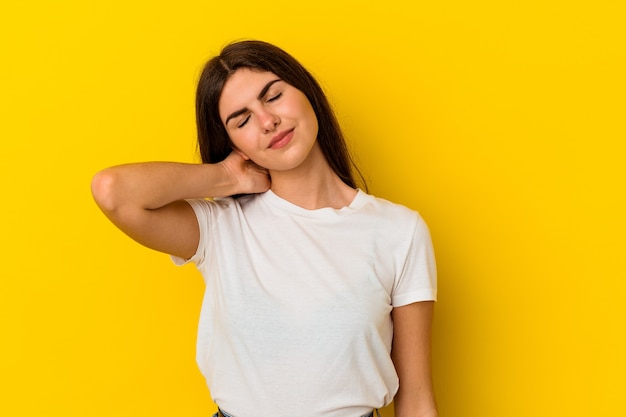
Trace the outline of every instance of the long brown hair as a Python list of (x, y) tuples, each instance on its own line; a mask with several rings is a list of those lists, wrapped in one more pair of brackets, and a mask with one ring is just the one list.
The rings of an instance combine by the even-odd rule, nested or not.
[[(212, 58), (206, 63), (199, 79), (196, 96), (196, 116), (198, 135), (198, 146), (203, 163), (216, 163), (225, 159), (232, 150), (232, 143), (219, 115), (219, 99), (225, 83), (235, 71), (241, 68), (248, 68), (253, 70), (272, 72), (281, 79), (304, 93), (310, 102), (318, 120), (318, 143), (330, 167), (344, 183), (353, 188), (361, 186), (367, 191), (367, 184), (354, 162), (348, 150), (345, 139), (333, 110), (320, 86), (313, 76), (293, 57), (278, 47), (262, 41), (248, 40), (232, 43), (223, 48), (220, 54)], [(355, 180), (355, 172), (360, 180), (359, 185)]]

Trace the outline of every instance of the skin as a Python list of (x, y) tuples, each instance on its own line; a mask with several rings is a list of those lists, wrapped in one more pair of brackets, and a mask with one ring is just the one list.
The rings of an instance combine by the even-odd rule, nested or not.
[(394, 326), (394, 334), (392, 350), (392, 359), (399, 377), (399, 389), (394, 399), (395, 417), (434, 417), (438, 416), (431, 376), (431, 331), (434, 302), (428, 301), (414, 303), (392, 309), (392, 315)]
[[(93, 176), (92, 192), (96, 202), (107, 217), (126, 234), (143, 245), (156, 250), (188, 259), (194, 255), (199, 242), (199, 228), (194, 212), (184, 199), (214, 197), (263, 192), (269, 189), (284, 199), (307, 209), (327, 207), (340, 208), (350, 204), (358, 192), (341, 181), (328, 165), (316, 141), (318, 128), (317, 119), (306, 96), (271, 73), (239, 69), (225, 84), (219, 103), (220, 116), (233, 143), (233, 152), (222, 162), (215, 164), (188, 164), (168, 162), (153, 162), (121, 165), (105, 169)], [(430, 375), (430, 340), (433, 302), (420, 302), (393, 309), (394, 335), (392, 357), (400, 379), (400, 388), (395, 400), (396, 417), (432, 417), (437, 415)]]

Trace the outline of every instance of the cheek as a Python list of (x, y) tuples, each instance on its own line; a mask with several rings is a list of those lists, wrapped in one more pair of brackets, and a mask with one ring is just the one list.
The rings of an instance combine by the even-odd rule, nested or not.
[(303, 96), (300, 105), (300, 109), (302, 113), (306, 115), (311, 124), (317, 126), (317, 117), (313, 108), (311, 104), (306, 97), (307, 96)]
[(235, 134), (231, 134), (229, 137), (232, 145), (239, 150), (245, 153), (249, 152), (253, 149), (253, 145), (254, 141), (250, 133), (242, 132), (238, 132)]
[(318, 130), (318, 122), (317, 117), (313, 109), (309, 103), (307, 102), (305, 107), (303, 111), (304, 111), (307, 116), (307, 119), (311, 129), (314, 129), (317, 136)]
[(310, 128), (317, 127), (317, 118), (313, 109), (311, 105), (306, 98), (307, 97), (303, 97), (290, 103), (286, 103), (284, 108), (285, 112), (284, 114), (288, 114), (291, 118), (298, 119), (305, 122)]

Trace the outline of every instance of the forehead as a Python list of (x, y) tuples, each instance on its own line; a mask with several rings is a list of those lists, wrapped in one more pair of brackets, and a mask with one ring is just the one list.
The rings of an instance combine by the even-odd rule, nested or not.
[(242, 68), (235, 71), (226, 82), (222, 90), (219, 101), (219, 108), (220, 116), (224, 117), (227, 114), (245, 107), (252, 101), (256, 100), (259, 93), (267, 83), (276, 79), (280, 78), (271, 72), (263, 71), (257, 71), (246, 68)]

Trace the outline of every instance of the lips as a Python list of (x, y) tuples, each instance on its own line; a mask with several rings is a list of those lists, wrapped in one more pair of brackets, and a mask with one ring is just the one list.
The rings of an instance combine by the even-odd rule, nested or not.
[(273, 137), (268, 146), (268, 148), (274, 149), (278, 149), (283, 147), (287, 145), (291, 140), (293, 136), (294, 128), (280, 132)]

